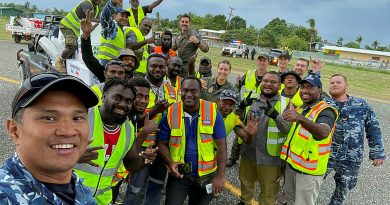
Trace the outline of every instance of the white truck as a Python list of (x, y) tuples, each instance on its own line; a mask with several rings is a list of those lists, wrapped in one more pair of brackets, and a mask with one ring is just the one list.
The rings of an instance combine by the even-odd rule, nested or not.
[(39, 33), (43, 26), (43, 19), (35, 18), (27, 18), (11, 16), (9, 24), (6, 24), (6, 31), (10, 33), (11, 33), (13, 39), (14, 39), (15, 43), (20, 43), (22, 39), (23, 40), (30, 41), (30, 40), (34, 41), (35, 36)]
[(224, 56), (231, 56), (234, 58), (241, 58), (244, 54), (245, 50), (249, 47), (247, 45), (242, 43), (241, 41), (233, 40), (227, 47), (223, 47), (221, 51), (221, 55)]

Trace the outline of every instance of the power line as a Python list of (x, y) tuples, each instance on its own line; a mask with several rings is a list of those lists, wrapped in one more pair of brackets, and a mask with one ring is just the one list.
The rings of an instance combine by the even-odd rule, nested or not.
[(230, 11), (228, 14), (229, 15), (226, 27), (225, 31), (226, 30), (227, 30), (230, 23), (231, 18), (233, 15), (233, 11), (236, 10), (236, 9), (230, 6), (229, 5)]

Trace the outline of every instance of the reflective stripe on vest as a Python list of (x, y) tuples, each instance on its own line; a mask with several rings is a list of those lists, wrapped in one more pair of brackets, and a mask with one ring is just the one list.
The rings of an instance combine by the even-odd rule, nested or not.
[[(330, 152), (331, 142), (331, 138), (333, 134), (335, 126), (335, 124), (329, 133), (328, 137), (322, 140), (315, 140), (310, 132), (301, 126), (301, 124), (294, 122), (291, 128), (286, 141), (283, 146), (280, 158), (286, 161), (295, 169), (311, 175), (321, 175), (325, 174), (327, 167), (328, 160)], [(314, 105), (311, 109), (305, 116), (308, 120), (315, 122), (318, 117), (319, 113), (325, 109), (330, 108), (336, 113), (336, 117), (335, 122), (337, 121), (338, 114), (336, 110), (325, 102), (321, 101)], [(298, 114), (301, 114), (304, 110), (301, 108), (297, 108)]]
[[(147, 44), (146, 43), (143, 47), (137, 50), (138, 51), (142, 52), (142, 58), (140, 61), (140, 66), (135, 70), (138, 72), (142, 73), (146, 73), (147, 69), (147, 60), (149, 56), (149, 45)], [(145, 40), (145, 38), (144, 36), (138, 27), (129, 27), (125, 29), (125, 34), (126, 36), (128, 32), (132, 31), (135, 33), (137, 40), (137, 42), (141, 42)], [(140, 50), (141, 49), (143, 50)]]
[(125, 38), (122, 28), (116, 23), (115, 22), (117, 32), (116, 35), (115, 39), (105, 38), (101, 35), (100, 40), (100, 44), (97, 56), (95, 56), (99, 59), (103, 60), (107, 60), (116, 59), (119, 55), (121, 50), (122, 50), (126, 47)]
[[(79, 7), (81, 3), (84, 3), (84, 1), (79, 4), (79, 5), (75, 7), (62, 19), (60, 23), (66, 27), (72, 30), (78, 38), (80, 35), (80, 19), (77, 17), (76, 12), (77, 8)], [(97, 18), (99, 15), (99, 7), (97, 4), (94, 8), (94, 18)], [(91, 0), (85, 0), (90, 3), (91, 3), (92, 6), (94, 6)]]
[(102, 85), (103, 85), (102, 87), (99, 87), (99, 84), (96, 84), (91, 87), (91, 88), (95, 93), (98, 97), (99, 101), (97, 105), (98, 106), (102, 105), (102, 101), (103, 91), (102, 92), (103, 88), (103, 87), (105, 85), (101, 84)]
[[(92, 161), (100, 166), (98, 168), (85, 163), (76, 165), (75, 170), (79, 177), (84, 179), (83, 184), (90, 189), (95, 199), (98, 204), (109, 204), (112, 199), (111, 186), (113, 178), (127, 153), (133, 145), (134, 141), (134, 129), (133, 125), (126, 121), (126, 122), (122, 124), (119, 139), (108, 161), (105, 163), (105, 158), (106, 154), (104, 149), (98, 151), (98, 159)], [(89, 147), (104, 146), (104, 136), (103, 123), (101, 119), (99, 110), (97, 106), (90, 109), (88, 115), (88, 119), (90, 131), (89, 139), (94, 139)]]
[(252, 90), (251, 98), (258, 98), (260, 93), (260, 84), (257, 88), (256, 85), (257, 80), (256, 75), (256, 70), (254, 69), (250, 69), (252, 70), (247, 71), (245, 81), (245, 86), (244, 84), (245, 89), (244, 98), (246, 98)]
[[(216, 118), (216, 113), (217, 111), (216, 104), (208, 101), (200, 100), (200, 105), (198, 123), (197, 138), (198, 160), (198, 175), (203, 176), (215, 172), (217, 168), (217, 164), (215, 151), (216, 147), (213, 138), (213, 131)], [(183, 106), (181, 100), (180, 102), (175, 103), (168, 108), (168, 112), (167, 116), (168, 120), (168, 124), (171, 130), (171, 135), (169, 139), (169, 149), (171, 157), (174, 162), (184, 163), (185, 150), (186, 144), (184, 116)]]
[(144, 12), (143, 11), (142, 6), (140, 6), (137, 8), (138, 20), (138, 25), (135, 21), (133, 12), (132, 8), (129, 8), (128, 10), (130, 13), (131, 14), (128, 19), (129, 21), (129, 25), (132, 27), (138, 27), (141, 21), (145, 16)]

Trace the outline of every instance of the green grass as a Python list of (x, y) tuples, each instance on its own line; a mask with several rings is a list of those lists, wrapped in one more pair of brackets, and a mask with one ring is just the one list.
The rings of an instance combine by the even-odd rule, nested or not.
[(6, 29), (6, 24), (9, 23), (9, 19), (7, 18), (0, 18), (0, 40), (12, 41), (12, 37), (10, 33), (6, 32), (5, 27)]
[[(334, 74), (339, 73), (345, 75), (348, 79), (349, 86), (348, 87), (348, 93), (352, 95), (374, 100), (390, 103), (390, 72), (381, 70), (372, 70), (364, 68), (359, 68), (343, 65), (335, 65), (330, 63), (323, 66), (321, 74), (322, 74), (321, 79), (323, 83), (324, 90), (328, 93), (329, 83), (329, 78)], [(214, 71), (221, 60), (226, 59), (230, 61), (232, 65), (232, 72), (236, 74), (244, 74), (248, 69), (256, 67), (256, 62), (249, 59), (237, 58), (222, 56), (219, 48), (210, 48), (210, 52), (206, 53), (198, 52), (198, 56), (197, 58), (198, 62), (201, 57), (207, 55), (212, 61)], [(293, 67), (297, 59), (292, 59), (289, 68), (293, 68)], [(269, 66), (269, 70), (277, 70), (277, 66)]]

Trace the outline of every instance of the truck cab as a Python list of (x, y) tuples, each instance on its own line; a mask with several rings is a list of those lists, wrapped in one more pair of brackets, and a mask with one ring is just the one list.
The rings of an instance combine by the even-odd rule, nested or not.
[(231, 56), (235, 58), (241, 58), (244, 54), (245, 50), (249, 47), (245, 44), (244, 44), (240, 41), (233, 40), (227, 47), (223, 47), (221, 51), (221, 55), (224, 56)]

